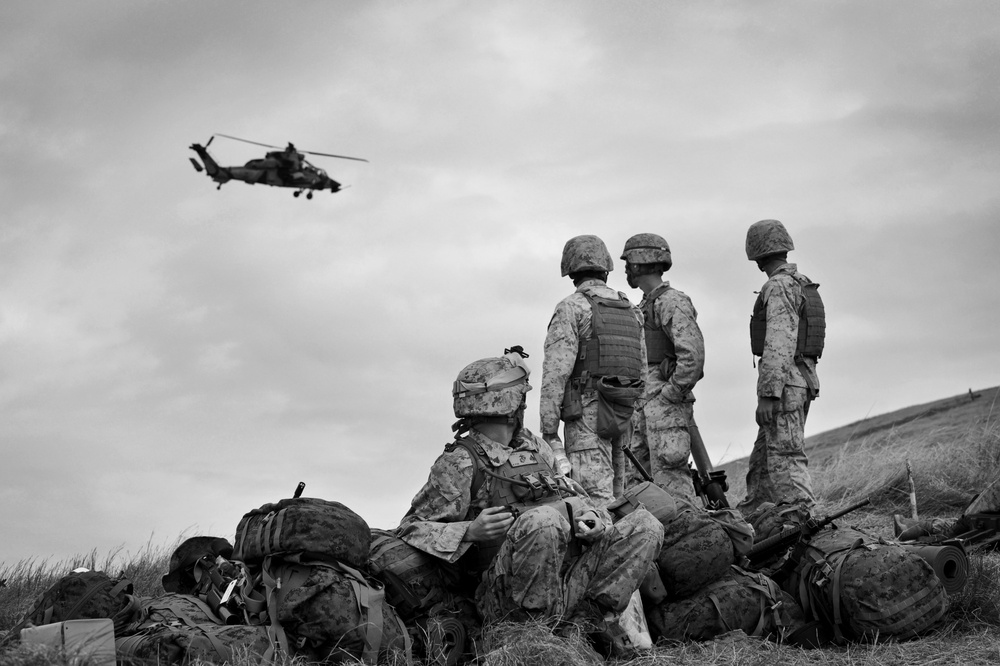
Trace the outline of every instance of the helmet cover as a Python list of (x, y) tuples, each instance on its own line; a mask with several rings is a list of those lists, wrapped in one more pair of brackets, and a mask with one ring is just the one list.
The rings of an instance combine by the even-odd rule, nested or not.
[(522, 357), (516, 352), (511, 352), (502, 357), (484, 358), (469, 364), (461, 371), (453, 385), (453, 407), (455, 416), (459, 418), (481, 416), (511, 416), (520, 408), (524, 400), (524, 396), (531, 388), (528, 379), (530, 372)]
[(749, 260), (753, 261), (774, 254), (794, 250), (792, 239), (781, 221), (770, 219), (758, 221), (749, 227), (746, 239), (746, 253)]
[(604, 242), (598, 237), (594, 235), (581, 235), (570, 239), (564, 246), (561, 263), (561, 275), (564, 276), (583, 271), (613, 272), (613, 260)]
[(633, 264), (672, 263), (670, 248), (666, 240), (657, 234), (647, 233), (640, 233), (633, 236), (626, 241), (621, 259)]

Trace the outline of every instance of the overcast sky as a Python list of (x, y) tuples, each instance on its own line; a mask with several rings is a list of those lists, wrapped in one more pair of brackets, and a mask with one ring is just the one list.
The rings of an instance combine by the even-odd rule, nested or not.
[[(344, 502), (377, 527), (395, 527), (451, 433), (451, 383), (463, 365), (521, 343), (534, 370), (527, 425), (537, 431), (543, 340), (552, 309), (573, 287), (558, 271), (562, 246), (572, 235), (597, 234), (617, 258), (609, 284), (630, 294), (619, 257), (626, 238), (640, 231), (662, 234), (672, 246), (675, 267), (665, 276), (693, 299), (707, 343), (706, 377), (697, 386), (696, 418), (716, 464), (748, 455), (754, 439), (755, 380), (746, 324), (763, 276), (743, 253), (746, 228), (763, 217), (783, 220), (797, 245), (790, 258), (821, 287), (828, 311), (827, 350), (819, 366), (823, 394), (810, 413), (807, 435), (894, 409), (1000, 383), (1000, 68), (1000, 5), (996, 2), (532, 2), (4, 2), (0, 8), (0, 432), (0, 563), (171, 544), (183, 533), (231, 536), (242, 513), (289, 495), (301, 480), (308, 495)], [(221, 189), (190, 167), (188, 146), (215, 133), (369, 159), (370, 163), (314, 158), (348, 189), (308, 201), (282, 189), (232, 182)], [(209, 149), (222, 164), (240, 165), (266, 150), (217, 137)]]

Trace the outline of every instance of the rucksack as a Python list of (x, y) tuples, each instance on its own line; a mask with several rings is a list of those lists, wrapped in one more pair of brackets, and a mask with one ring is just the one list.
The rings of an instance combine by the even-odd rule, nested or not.
[(719, 579), (703, 587), (684, 599), (666, 601), (646, 608), (647, 621), (653, 640), (708, 640), (729, 631), (740, 630), (752, 637), (768, 637), (783, 641), (806, 624), (804, 613), (791, 596), (781, 590), (775, 582), (762, 574), (749, 572), (732, 565)]
[(705, 509), (680, 501), (676, 517), (664, 526), (664, 539), (657, 561), (662, 581), (670, 599), (682, 599), (724, 576), (736, 559), (733, 542), (727, 529), (721, 521), (717, 520)]
[(384, 601), (383, 585), (375, 579), (341, 562), (303, 561), (293, 556), (289, 558), (267, 557), (261, 565), (262, 579), (266, 593), (268, 613), (271, 619), (269, 633), (276, 648), (312, 661), (336, 662), (347, 658), (358, 659), (372, 663), (395, 652), (402, 653), (409, 664), (412, 657), (411, 641), (406, 627), (394, 609)]
[(69, 573), (58, 580), (39, 597), (33, 606), (2, 640), (0, 645), (17, 640), (21, 629), (30, 624), (41, 625), (76, 619), (87, 619), (108, 618), (113, 620), (117, 632), (131, 620), (134, 608), (130, 598), (134, 587), (130, 579), (122, 577), (114, 579), (104, 572), (83, 570)]
[(290, 553), (301, 553), (311, 560), (338, 560), (362, 569), (366, 565), (370, 549), (371, 535), (369, 525), (356, 513), (341, 503), (313, 498), (292, 498), (265, 505), (244, 515), (236, 530), (233, 558), (251, 565), (260, 564), (267, 556)]
[(178, 623), (174, 624), (156, 624), (129, 636), (116, 639), (116, 655), (119, 663), (131, 666), (166, 666), (171, 665), (186, 666), (194, 662), (203, 663), (247, 663), (266, 664), (271, 662), (271, 645), (266, 626), (226, 625), (207, 623), (190, 625)]
[(457, 572), (449, 569), (437, 558), (411, 546), (389, 531), (373, 528), (369, 567), (371, 574), (384, 584), (386, 599), (406, 622), (427, 614), (434, 605), (449, 600), (460, 583)]
[(792, 556), (798, 562), (782, 587), (797, 599), (807, 614), (832, 628), (836, 640), (851, 639), (855, 640), (898, 639), (912, 638), (932, 627), (947, 611), (949, 603), (947, 593), (930, 564), (898, 543), (886, 542), (853, 529), (830, 529), (821, 531), (799, 546)]

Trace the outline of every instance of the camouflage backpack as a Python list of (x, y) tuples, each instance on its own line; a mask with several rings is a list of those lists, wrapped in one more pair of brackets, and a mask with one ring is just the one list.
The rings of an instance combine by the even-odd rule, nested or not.
[(104, 572), (84, 570), (78, 570), (63, 576), (39, 597), (33, 606), (0, 642), (0, 646), (18, 639), (22, 628), (31, 625), (42, 625), (76, 619), (90, 619), (111, 618), (117, 632), (130, 621), (134, 610), (132, 599), (133, 583), (124, 576), (114, 580)]
[(831, 529), (822, 531), (798, 547), (792, 558), (798, 562), (782, 588), (797, 598), (808, 616), (825, 624), (832, 629), (838, 643), (844, 639), (864, 640), (912, 638), (932, 627), (946, 612), (949, 604), (946, 590), (926, 560), (897, 543), (886, 542), (853, 529)]
[(370, 527), (358, 514), (341, 503), (313, 498), (290, 498), (271, 504), (267, 504), (244, 515), (236, 530), (233, 559), (252, 565), (260, 564), (268, 555), (301, 553), (309, 559), (342, 561), (353, 567), (366, 567), (371, 541)]
[(386, 599), (396, 610), (404, 621), (409, 621), (428, 612), (436, 604), (448, 601), (459, 582), (457, 573), (447, 570), (438, 559), (411, 546), (388, 531), (374, 528), (369, 567), (372, 574), (385, 585)]
[(664, 525), (665, 536), (657, 561), (662, 581), (670, 599), (681, 599), (726, 575), (730, 566), (737, 561), (733, 542), (723, 521), (717, 520), (707, 510), (679, 500), (675, 519)]
[(371, 663), (399, 652), (409, 664), (412, 657), (411, 641), (406, 627), (394, 609), (384, 601), (384, 589), (380, 582), (341, 562), (307, 561), (292, 557), (266, 557), (261, 568), (270, 619), (269, 632), (276, 648), (311, 661), (334, 663), (359, 659)]
[(683, 641), (688, 640), (708, 640), (724, 633), (738, 629), (753, 637), (767, 637), (783, 641), (806, 624), (804, 613), (791, 596), (781, 590), (776, 583), (762, 574), (749, 572), (732, 565), (719, 579), (705, 586), (686, 598), (679, 600), (669, 600), (647, 608), (646, 615), (652, 638)]

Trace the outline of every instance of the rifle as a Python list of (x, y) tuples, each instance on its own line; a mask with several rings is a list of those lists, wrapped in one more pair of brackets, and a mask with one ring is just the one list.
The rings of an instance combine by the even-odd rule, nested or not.
[(716, 510), (730, 507), (725, 493), (729, 489), (725, 470), (714, 470), (698, 427), (692, 417), (688, 428), (691, 452), (696, 468), (691, 469), (692, 479), (696, 493), (702, 500), (708, 509)]
[(624, 453), (638, 470), (646, 482), (655, 483), (653, 478), (649, 471), (647, 470), (637, 458), (631, 449), (623, 446), (622, 449)]
[(850, 506), (845, 509), (827, 516), (819, 520), (811, 518), (799, 526), (787, 528), (778, 534), (756, 542), (751, 549), (748, 557), (752, 565), (760, 564), (775, 555), (783, 552), (800, 541), (810, 538), (835, 520), (864, 506), (870, 504), (870, 498), (866, 499)]

